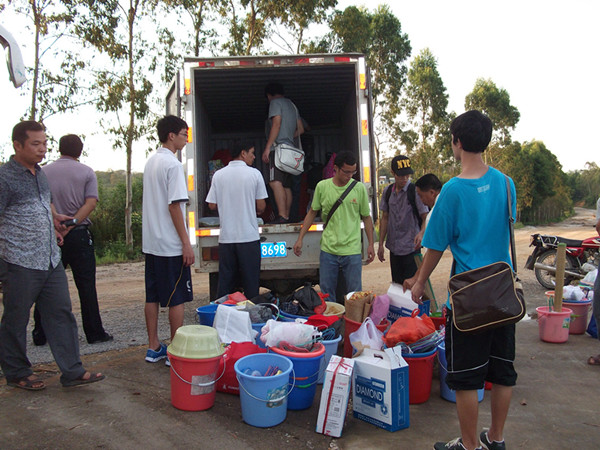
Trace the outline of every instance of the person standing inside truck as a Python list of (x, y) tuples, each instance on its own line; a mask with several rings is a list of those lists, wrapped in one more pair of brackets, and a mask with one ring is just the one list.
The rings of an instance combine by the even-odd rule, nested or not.
[(193, 299), (190, 267), (195, 259), (185, 222), (185, 205), (188, 200), (187, 187), (183, 167), (176, 155), (188, 142), (188, 124), (179, 117), (170, 115), (160, 119), (157, 124), (158, 137), (162, 145), (147, 161), (144, 170), (143, 181), (142, 250), (145, 255), (145, 284), (146, 292), (145, 315), (149, 345), (145, 360), (152, 363), (167, 358), (166, 365), (170, 365), (167, 356), (167, 347), (158, 339), (158, 326), (159, 306), (169, 308), (169, 319), (171, 340), (184, 320), (184, 304)]
[(420, 252), (422, 238), (428, 209), (416, 194), (416, 189), (410, 180), (410, 176), (414, 171), (411, 166), (411, 162), (408, 157), (400, 155), (393, 158), (391, 164), (391, 168), (395, 178), (395, 183), (390, 185), (385, 189), (381, 199), (380, 209), (382, 213), (380, 221), (378, 257), (381, 262), (385, 261), (384, 254), (384, 242), (389, 251), (391, 273), (393, 282), (400, 284), (406, 279), (414, 276), (417, 270), (415, 255)]
[(220, 226), (219, 243), (219, 276), (217, 298), (232, 293), (236, 287), (236, 281), (240, 278), (246, 298), (250, 299), (259, 295), (261, 254), (260, 247), (260, 238), (256, 216), (264, 211), (266, 204), (267, 192), (262, 174), (252, 166), (255, 159), (255, 148), (251, 142), (237, 142), (231, 150), (232, 161), (225, 167), (215, 172), (206, 200), (211, 210), (218, 210)]
[[(79, 162), (84, 144), (78, 135), (70, 134), (61, 137), (59, 141), (59, 152), (61, 156), (58, 160), (43, 167), (43, 171), (50, 185), (53, 203), (58, 213), (73, 216), (73, 223), (63, 235), (62, 260), (64, 268), (71, 266), (73, 278), (78, 290), (80, 300), (83, 329), (88, 343), (92, 344), (112, 341), (114, 337), (104, 330), (100, 314), (96, 289), (96, 265), (93, 238), (90, 228), (91, 222), (88, 217), (94, 210), (98, 201), (97, 179), (93, 169)], [(34, 310), (35, 325), (32, 333), (35, 346), (45, 344), (46, 339), (40, 319), (37, 306)]]
[[(511, 262), (509, 250), (510, 233), (507, 212), (507, 176), (484, 163), (482, 154), (488, 146), (492, 135), (492, 121), (478, 110), (471, 110), (456, 117), (450, 125), (451, 145), (455, 159), (461, 163), (461, 173), (444, 185), (437, 200), (424, 235), (423, 245), (427, 250), (417, 278), (412, 288), (412, 300), (421, 304), (426, 281), (439, 262), (445, 250), (449, 245), (455, 264), (454, 273), (460, 273), (500, 261)], [(504, 428), (517, 375), (514, 367), (515, 351), (515, 324), (506, 325), (474, 335), (462, 332), (454, 326), (450, 307), (447, 314), (445, 341), (446, 354), (451, 356), (448, 360), (448, 374), (446, 380), (449, 388), (456, 391), (456, 404), (461, 436), (449, 442), (438, 442), (433, 446), (437, 450), (470, 450), (478, 448), (495, 449), (505, 449)], [(492, 383), (491, 398), (491, 421), (489, 430), (478, 431), (478, 399), (477, 390), (482, 389), (486, 380)], [(516, 193), (513, 181), (509, 179), (511, 202), (511, 216), (516, 216)]]
[(340, 268), (344, 276), (347, 292), (362, 290), (361, 219), (368, 239), (367, 265), (375, 258), (374, 245), (373, 223), (370, 213), (367, 191), (363, 183), (357, 182), (329, 218), (331, 210), (350, 185), (353, 176), (357, 170), (357, 162), (354, 153), (345, 151), (337, 154), (334, 163), (335, 176), (319, 182), (316, 187), (311, 207), (305, 218), (297, 240), (293, 248), (296, 255), (301, 257), (303, 239), (320, 210), (323, 219), (329, 219), (321, 237), (319, 268), (320, 279), (319, 284), (322, 293), (327, 294), (332, 302), (342, 301), (336, 298), (336, 289)]
[(267, 128), (267, 141), (262, 156), (262, 161), (269, 166), (269, 184), (273, 192), (278, 212), (278, 216), (273, 223), (287, 223), (289, 219), (292, 197), (292, 175), (279, 170), (274, 164), (274, 146), (283, 143), (294, 146), (294, 139), (304, 132), (303, 124), (297, 109), (293, 102), (284, 96), (284, 87), (278, 83), (269, 83), (265, 88), (265, 95), (268, 99), (269, 105)]

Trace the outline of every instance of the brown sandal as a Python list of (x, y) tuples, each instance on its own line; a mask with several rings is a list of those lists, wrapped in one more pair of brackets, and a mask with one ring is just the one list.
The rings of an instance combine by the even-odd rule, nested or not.
[(29, 375), (31, 376), (19, 378), (17, 379), (7, 380), (7, 385), (10, 386), (15, 387), (26, 390), (37, 391), (43, 390), (46, 387), (44, 381), (38, 378), (33, 375)]
[(590, 357), (587, 362), (590, 365), (600, 365), (600, 353), (599, 355)]
[[(66, 388), (88, 384), (100, 381), (106, 378), (102, 373), (94, 373), (86, 372), (81, 376), (74, 380), (70, 380), (63, 383), (62, 386)], [(86, 379), (85, 374), (90, 374)]]

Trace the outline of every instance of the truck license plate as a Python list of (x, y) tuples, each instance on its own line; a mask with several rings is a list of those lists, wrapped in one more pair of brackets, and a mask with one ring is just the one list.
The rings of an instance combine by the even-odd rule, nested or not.
[(280, 257), (286, 257), (287, 253), (286, 242), (281, 242), (273, 243), (269, 242), (261, 243), (261, 258)]

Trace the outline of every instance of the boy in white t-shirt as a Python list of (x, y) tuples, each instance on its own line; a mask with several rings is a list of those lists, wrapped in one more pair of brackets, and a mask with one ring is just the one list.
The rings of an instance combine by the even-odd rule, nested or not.
[[(145, 315), (149, 344), (145, 360), (149, 362), (156, 362), (167, 357), (166, 346), (158, 339), (158, 319), (159, 307), (169, 307), (169, 321), (172, 340), (177, 329), (184, 324), (184, 303), (193, 300), (190, 266), (194, 263), (194, 256), (185, 222), (185, 204), (189, 201), (183, 167), (176, 155), (188, 142), (188, 124), (177, 116), (166, 116), (158, 121), (157, 128), (159, 139), (162, 145), (147, 161), (144, 171), (143, 186), (142, 249), (146, 259), (145, 274), (146, 296)], [(168, 358), (165, 365), (170, 365)]]

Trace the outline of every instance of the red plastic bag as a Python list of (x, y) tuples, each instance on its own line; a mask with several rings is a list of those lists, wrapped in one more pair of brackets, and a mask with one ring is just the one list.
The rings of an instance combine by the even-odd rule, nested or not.
[[(217, 391), (239, 395), (239, 386), (234, 367), (235, 363), (244, 356), (257, 353), (266, 353), (267, 349), (260, 348), (259, 346), (251, 342), (241, 342), (243, 343), (232, 342), (225, 350), (223, 357), (220, 361), (218, 375), (224, 374), (216, 383), (216, 387)], [(223, 372), (225, 366), (225, 371)]]
[(387, 347), (391, 348), (402, 342), (407, 344), (411, 344), (427, 336), (436, 331), (433, 323), (430, 317), (426, 315), (418, 316), (419, 310), (415, 309), (410, 317), (399, 317), (391, 326), (383, 339)]

